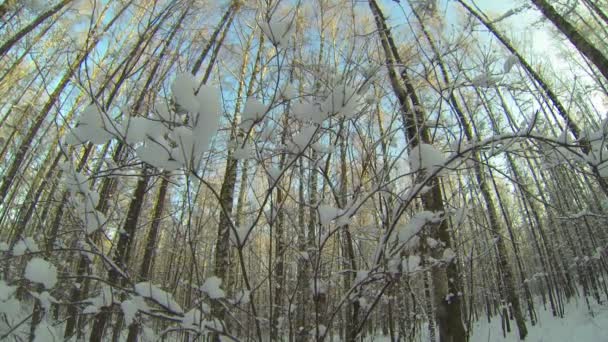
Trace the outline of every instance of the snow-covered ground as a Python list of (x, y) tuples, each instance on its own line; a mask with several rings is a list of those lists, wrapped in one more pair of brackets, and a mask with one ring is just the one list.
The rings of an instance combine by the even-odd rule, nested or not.
[[(550, 311), (543, 310), (542, 305), (537, 306), (538, 323), (534, 326), (528, 326), (529, 333), (526, 342), (608, 342), (608, 306), (596, 305), (591, 305), (593, 316), (589, 311), (583, 299), (579, 299), (578, 303), (574, 301), (565, 305), (565, 318), (563, 319), (553, 317)], [(489, 324), (486, 319), (473, 324), (473, 332), (470, 342), (514, 342), (519, 341), (517, 330), (513, 322), (511, 331), (504, 339), (500, 318), (496, 317)], [(385, 336), (376, 336), (365, 340), (369, 342), (390, 342), (390, 338)], [(428, 336), (421, 336), (419, 341), (428, 341)], [(427, 335), (424, 329), (423, 334)]]
[[(583, 299), (579, 299), (578, 303), (573, 301), (565, 305), (565, 318), (562, 319), (553, 317), (550, 311), (546, 311), (537, 306), (537, 313), (539, 322), (534, 326), (528, 326), (529, 334), (525, 341), (534, 342), (608, 342), (608, 306), (595, 305), (591, 305), (593, 314), (591, 314)], [(494, 319), (489, 325), (487, 321), (480, 321), (474, 325), (471, 342), (505, 342), (518, 341), (517, 330), (513, 331), (504, 338), (503, 336), (500, 319)]]
[[(537, 311), (538, 321), (535, 326), (530, 326), (528, 320), (528, 329), (529, 333), (526, 342), (608, 342), (608, 305), (591, 304), (591, 312), (582, 298), (577, 301), (573, 300), (565, 305), (565, 318), (561, 319), (553, 317), (550, 311), (544, 310), (542, 304), (538, 303), (536, 307)], [(500, 318), (495, 316), (489, 324), (485, 318), (473, 324), (473, 331), (470, 342), (515, 342), (519, 341), (517, 330), (514, 323), (512, 323), (512, 331), (504, 338)], [(52, 327), (43, 322), (37, 330), (37, 341), (43, 342), (50, 341), (64, 329), (63, 325)], [(427, 329), (423, 323), (419, 330), (419, 334), (413, 342), (425, 342), (429, 341)], [(13, 326), (32, 311), (31, 305), (26, 305), (20, 315), (15, 316), (15, 321), (11, 320), (10, 325)], [(11, 311), (7, 302), (1, 302), (3, 291), (0, 291), (0, 314), (10, 311), (19, 312), (19, 305)], [(365, 338), (365, 342), (391, 342), (389, 336), (369, 336)], [(26, 336), (29, 332), (29, 324), (22, 324), (18, 330), (19, 336)], [(0, 319), (0, 337), (8, 331), (4, 319)], [(144, 336), (141, 341), (159, 341), (150, 330), (148, 335)], [(339, 337), (335, 336), (331, 340), (335, 342), (340, 341)], [(5, 286), (4, 290), (11, 290)]]

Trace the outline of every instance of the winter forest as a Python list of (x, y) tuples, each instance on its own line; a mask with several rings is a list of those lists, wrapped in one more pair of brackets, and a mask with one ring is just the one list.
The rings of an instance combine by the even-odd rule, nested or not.
[(0, 341), (441, 341), (608, 341), (608, 0), (0, 0)]

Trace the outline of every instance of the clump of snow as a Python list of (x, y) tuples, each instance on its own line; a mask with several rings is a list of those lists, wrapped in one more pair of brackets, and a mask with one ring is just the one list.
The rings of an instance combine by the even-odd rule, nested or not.
[(428, 247), (432, 249), (436, 248), (439, 244), (440, 243), (436, 240), (430, 237), (427, 237), (425, 241)]
[(405, 242), (409, 241), (412, 237), (419, 233), (422, 228), (428, 223), (436, 222), (438, 218), (438, 214), (428, 211), (422, 211), (415, 214), (409, 221), (406, 225), (400, 227), (398, 231), (398, 236), (399, 242)]
[(32, 293), (33, 296), (38, 299), (43, 309), (47, 311), (51, 309), (51, 305), (52, 303), (56, 303), (58, 302), (53, 296), (52, 297), (48, 291), (43, 291), (43, 292), (39, 294), (35, 293)]
[(266, 36), (274, 45), (282, 47), (286, 47), (292, 33), (295, 29), (295, 21), (292, 20), (292, 18), (277, 18), (276, 16), (271, 18), (268, 22), (264, 21), (257, 22), (262, 31)]
[(15, 244), (13, 248), (12, 253), (15, 256), (20, 256), (24, 255), (27, 250), (27, 245), (26, 247), (25, 243), (21, 240)]
[(423, 169), (430, 169), (437, 166), (441, 166), (445, 164), (445, 158), (443, 154), (433, 146), (429, 144), (422, 143), (416, 146), (411, 150), (409, 158), (411, 170), (412, 172), (416, 172)]
[(420, 266), (421, 260), (420, 256), (416, 255), (410, 255), (404, 260), (403, 261), (402, 266), (405, 271), (410, 272), (414, 272), (420, 270)]
[(90, 142), (94, 144), (105, 144), (112, 136), (111, 132), (115, 132), (120, 130), (119, 125), (111, 122), (105, 113), (101, 112), (96, 105), (92, 104), (84, 109), (80, 116), (77, 124), (65, 138), (65, 142), (68, 144), (75, 145)]
[(47, 322), (42, 320), (36, 327), (34, 334), (34, 342), (46, 342), (59, 341), (63, 339), (59, 335), (55, 330), (54, 327)]
[(243, 129), (247, 131), (256, 123), (262, 119), (268, 110), (267, 106), (258, 100), (254, 98), (248, 98), (246, 101), (243, 112), (241, 116), (242, 121), (240, 125)]
[(333, 90), (321, 105), (321, 108), (325, 114), (326, 117), (333, 116), (337, 116), (349, 119), (354, 117), (358, 112), (361, 101), (356, 88), (347, 83), (343, 83), (335, 86)]
[(18, 299), (12, 297), (4, 301), (0, 301), (0, 314), (4, 314), (8, 316), (9, 318), (13, 318), (18, 315), (21, 309), (21, 304)]
[[(160, 137), (156, 139), (146, 139), (144, 145), (137, 148), (136, 151), (138, 157), (144, 162), (153, 166), (169, 171), (175, 170), (183, 166), (191, 155), (187, 150), (180, 151), (173, 156), (169, 147), (170, 143), (165, 139)], [(187, 137), (181, 136), (182, 140), (188, 140)], [(178, 161), (182, 161), (181, 165)]]
[[(20, 256), (25, 254), (26, 252), (35, 253), (39, 252), (39, 249), (36, 243), (32, 237), (25, 237), (17, 242), (13, 247), (12, 255), (16, 256)], [(8, 244), (5, 249), (8, 250)]]
[(16, 286), (9, 286), (4, 280), (0, 280), (0, 302), (4, 302), (8, 300), (15, 292), (16, 290)]
[(182, 313), (183, 311), (177, 302), (173, 299), (172, 295), (162, 290), (158, 286), (154, 285), (149, 282), (142, 282), (135, 285), (135, 292), (141, 296), (151, 299), (162, 306), (174, 312)]
[(39, 258), (32, 258), (28, 263), (25, 269), (25, 278), (33, 282), (43, 284), (46, 289), (50, 289), (54, 287), (57, 282), (57, 271), (56, 267), (47, 261), (43, 259)]
[(154, 121), (149, 120), (143, 117), (130, 117), (126, 123), (125, 130), (125, 139), (128, 143), (133, 144), (144, 140), (151, 129)]
[(298, 152), (299, 151), (303, 151), (311, 142), (317, 130), (316, 126), (309, 125), (302, 128), (300, 132), (293, 137), (293, 142)]
[(442, 259), (446, 262), (450, 263), (451, 262), (456, 258), (456, 254), (455, 253), (452, 249), (448, 248), (446, 248), (443, 252)]
[(318, 331), (319, 337), (323, 337), (326, 334), (327, 330), (326, 326), (322, 324), (321, 323), (318, 327)]
[(472, 85), (478, 87), (484, 88), (488, 88), (494, 86), (499, 80), (500, 79), (488, 73), (484, 73), (477, 76), (471, 80)]
[(355, 283), (360, 283), (367, 279), (369, 272), (368, 270), (358, 270), (356, 274)]
[(192, 309), (186, 313), (182, 319), (181, 324), (184, 328), (197, 330), (197, 328), (202, 320), (202, 314), (200, 310), (196, 309)]
[(27, 247), (27, 248), (30, 252), (35, 253), (40, 251), (35, 241), (32, 237), (25, 237), (23, 240), (23, 241)]
[(220, 299), (225, 297), (225, 293), (220, 287), (222, 280), (216, 276), (212, 276), (207, 279), (201, 287), (201, 291), (205, 293), (212, 299)]
[(244, 289), (239, 291), (235, 294), (235, 298), (230, 302), (234, 305), (243, 304), (248, 304), (250, 301), (250, 291)]
[(233, 153), (233, 158), (237, 160), (241, 160), (250, 159), (254, 157), (255, 157), (255, 149), (251, 146), (247, 145), (245, 146), (236, 148)]
[(519, 63), (519, 61), (518, 57), (514, 55), (509, 55), (511, 56), (507, 57), (504, 63), (503, 68), (504, 73), (509, 73), (513, 67), (514, 66)]
[(135, 296), (122, 302), (120, 305), (124, 315), (125, 323), (130, 324), (133, 320), (137, 312), (141, 310), (147, 310), (150, 308), (146, 304), (144, 298), (139, 296)]
[[(68, 144), (79, 144), (89, 141), (96, 144), (104, 143), (112, 138), (123, 139), (134, 147), (137, 155), (141, 160), (155, 167), (169, 171), (184, 167), (195, 170), (201, 162), (203, 153), (207, 152), (212, 138), (219, 128), (220, 100), (220, 93), (217, 88), (206, 86), (199, 87), (191, 75), (183, 73), (176, 77), (171, 87), (173, 97), (177, 106), (179, 115), (173, 114), (166, 104), (158, 103), (152, 119), (145, 117), (130, 117), (121, 124), (100, 111), (98, 107), (94, 105), (87, 107), (80, 116), (77, 126), (73, 129), (64, 142)], [(168, 129), (169, 124), (179, 126), (172, 130)]]
[(341, 209), (326, 205), (320, 205), (318, 209), (320, 222), (321, 225), (326, 225), (337, 218), (342, 214), (342, 210)]
[(107, 221), (105, 215), (95, 209), (98, 206), (100, 199), (99, 193), (89, 188), (88, 178), (83, 173), (77, 172), (73, 166), (68, 161), (60, 166), (64, 172), (66, 189), (73, 195), (69, 197), (69, 203), (73, 206), (78, 217), (82, 220), (86, 233), (90, 234), (101, 228)]
[(295, 102), (291, 104), (291, 112), (299, 121), (306, 122), (310, 121), (314, 123), (321, 124), (327, 117), (326, 115), (318, 105), (314, 103), (311, 103), (305, 100), (301, 101)]
[(219, 126), (219, 119), (221, 108), (219, 101), (221, 96), (217, 88), (204, 85), (200, 87), (198, 94), (194, 94), (194, 89), (191, 89), (194, 83), (193, 79), (188, 75), (176, 80), (184, 84), (176, 85), (175, 90), (179, 92), (176, 99), (179, 103), (180, 99), (185, 102), (184, 107), (188, 109), (191, 127), (179, 127), (171, 132), (171, 138), (178, 146), (174, 148), (169, 147), (171, 144), (163, 139), (162, 135), (154, 140), (159, 146), (167, 151), (166, 155), (163, 154), (162, 158), (157, 157), (152, 165), (163, 168), (167, 170), (175, 169), (183, 166), (187, 168), (196, 169), (201, 162), (203, 154), (208, 151), (211, 141)]
[(189, 112), (195, 112), (198, 110), (199, 104), (194, 93), (197, 87), (197, 85), (193, 78), (189, 74), (183, 73), (179, 73), (176, 77), (171, 87), (172, 94), (178, 104), (182, 107)]

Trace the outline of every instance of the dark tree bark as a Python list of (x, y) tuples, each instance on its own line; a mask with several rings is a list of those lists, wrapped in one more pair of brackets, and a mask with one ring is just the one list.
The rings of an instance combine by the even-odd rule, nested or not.
[[(147, 189), (149, 177), (146, 175), (149, 170), (145, 169), (142, 172), (142, 177), (139, 178), (127, 213), (127, 217), (120, 233), (116, 247), (115, 254), (113, 258), (114, 263), (124, 271), (127, 271), (127, 267), (130, 257), (130, 249), (138, 226), (138, 222), (144, 201), (144, 199)], [(107, 322), (110, 318), (111, 314), (110, 308), (104, 307), (96, 316), (91, 329), (90, 342), (102, 342), (105, 328)], [(112, 266), (108, 272), (108, 283), (113, 284), (117, 284), (120, 280), (120, 272)]]

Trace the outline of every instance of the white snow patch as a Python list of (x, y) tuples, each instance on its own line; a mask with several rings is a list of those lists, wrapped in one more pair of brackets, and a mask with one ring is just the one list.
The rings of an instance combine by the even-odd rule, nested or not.
[(421, 260), (420, 256), (416, 255), (410, 255), (404, 260), (402, 265), (405, 271), (410, 272), (414, 272), (420, 270), (420, 264)]
[(183, 311), (177, 302), (173, 299), (172, 295), (162, 290), (158, 286), (154, 285), (149, 282), (143, 282), (135, 285), (135, 292), (142, 296), (153, 300), (164, 307), (174, 312), (182, 313)]
[(15, 286), (9, 286), (4, 280), (0, 280), (0, 302), (4, 302), (8, 300), (14, 293), (15, 292), (17, 287)]
[(342, 214), (342, 210), (338, 208), (336, 208), (326, 205), (320, 205), (318, 209), (320, 221), (321, 226), (322, 225), (326, 225), (338, 217)]
[(429, 211), (422, 211), (417, 213), (411, 218), (407, 224), (399, 228), (398, 233), (398, 238), (400, 242), (406, 242), (410, 240), (414, 236), (419, 233), (421, 229), (426, 225), (424, 224), (435, 222), (438, 216), (434, 213)]
[(295, 21), (292, 20), (292, 18), (282, 18), (280, 19), (275, 16), (268, 21), (269, 22), (263, 21), (257, 22), (262, 31), (271, 41), (274, 45), (282, 47), (286, 47), (290, 37), (292, 33), (295, 29)]
[(409, 158), (411, 169), (412, 172), (416, 172), (422, 169), (429, 169), (433, 167), (445, 165), (445, 158), (442, 152), (438, 150), (433, 146), (429, 144), (419, 144), (411, 150)]
[(511, 55), (505, 60), (503, 68), (504, 73), (509, 73), (513, 67), (514, 66), (519, 63), (519, 61), (518, 57), (514, 55)]
[(43, 259), (39, 258), (32, 258), (28, 263), (25, 270), (25, 278), (33, 282), (43, 284), (46, 289), (50, 289), (54, 287), (57, 282), (57, 271), (56, 267), (47, 261)]
[(37, 326), (34, 334), (35, 336), (33, 342), (47, 342), (60, 341), (61, 339), (55, 330), (53, 326), (49, 324), (45, 321), (41, 321)]
[(443, 252), (443, 253), (442, 257), (444, 261), (449, 263), (450, 262), (456, 258), (456, 254), (455, 253), (452, 249), (448, 248), (446, 248)]
[(305, 127), (297, 134), (293, 137), (293, 142), (299, 151), (304, 151), (305, 147), (309, 145), (313, 138), (317, 129), (316, 128), (316, 127), (311, 125)]
[(222, 281), (218, 276), (213, 276), (208, 278), (201, 287), (201, 291), (205, 293), (212, 299), (219, 299), (225, 297), (225, 293), (220, 287)]
[(126, 300), (121, 303), (121, 308), (123, 312), (125, 321), (127, 325), (131, 323), (135, 317), (136, 313), (141, 310), (147, 310), (148, 308), (145, 302), (144, 298), (137, 296), (133, 297), (133, 298)]
[[(578, 303), (572, 302), (565, 304), (565, 319), (553, 317), (550, 310), (538, 310), (538, 323), (534, 326), (530, 326), (528, 320), (528, 335), (525, 341), (544, 341), (559, 342), (582, 341), (608, 341), (608, 307), (595, 304), (592, 304), (593, 316), (586, 307), (584, 300), (581, 299)], [(494, 317), (490, 323), (484, 320), (473, 323), (472, 331), (471, 342), (515, 342), (519, 341), (517, 329), (513, 329), (505, 338), (503, 336), (500, 317)], [(538, 307), (542, 307), (542, 303), (537, 303)]]

